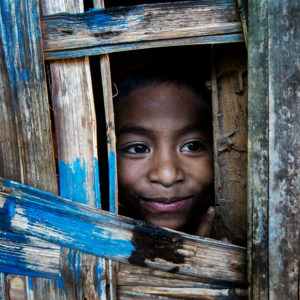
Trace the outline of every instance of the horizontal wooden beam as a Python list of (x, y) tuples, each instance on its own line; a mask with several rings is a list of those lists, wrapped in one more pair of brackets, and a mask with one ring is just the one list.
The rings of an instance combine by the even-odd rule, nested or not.
[(100, 210), (96, 210), (85, 205), (78, 203), (16, 183), (1, 179), (0, 184), (0, 230), (33, 236), (46, 241), (87, 253), (141, 266), (192, 276), (218, 284), (225, 283), (237, 286), (244, 285), (246, 281), (246, 248), (232, 245), (208, 239), (204, 239), (157, 227), (147, 223), (124, 217)]
[(237, 42), (243, 41), (242, 28), (236, 1), (230, 0), (213, 0), (209, 1), (192, 1), (184, 2), (152, 4), (102, 9), (95, 9), (79, 14), (59, 14), (46, 16), (41, 18), (41, 25), (43, 37), (44, 49), (46, 59), (66, 58), (115, 52), (166, 46)]
[(5, 273), (22, 275), (55, 278), (60, 277), (60, 264), (61, 248), (60, 246), (31, 236), (27, 236), (3, 231), (0, 231), (0, 270)]

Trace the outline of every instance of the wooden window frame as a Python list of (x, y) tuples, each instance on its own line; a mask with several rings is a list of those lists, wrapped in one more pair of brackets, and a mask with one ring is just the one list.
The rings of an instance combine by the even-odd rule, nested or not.
[[(279, 299), (299, 297), (299, 227), (298, 215), (300, 211), (296, 201), (299, 194), (299, 176), (297, 172), (299, 153), (299, 113), (297, 101), (288, 102), (293, 99), (299, 99), (296, 87), (300, 79), (296, 76), (288, 81), (290, 73), (297, 74), (298, 63), (295, 53), (299, 52), (299, 41), (296, 37), (297, 30), (291, 31), (293, 19), (298, 11), (296, 3), (285, 0), (279, 3), (264, 0), (249, 2), (249, 126), (248, 203), (249, 227), (248, 246), (249, 298)], [(39, 26), (38, 2), (33, 1), (21, 1), (20, 8), (6, 0), (1, 8), (1, 62), (4, 66), (1, 75), (9, 89), (1, 89), (1, 96), (13, 104), (8, 107), (2, 106), (1, 115), (6, 124), (10, 124), (8, 132), (16, 134), (17, 138), (6, 150), (14, 155), (4, 162), (1, 171), (4, 177), (57, 194), (48, 109), (47, 92), (43, 70), (42, 41)], [(16, 216), (7, 223), (3, 217), (1, 223), (2, 235), (0, 244), (10, 248), (5, 259), (12, 264), (2, 262), (0, 270), (4, 270), (30, 276), (20, 278), (20, 285), (27, 297), (42, 295), (48, 279), (39, 279), (30, 277), (32, 271), (40, 270), (37, 260), (28, 261), (21, 268), (10, 255), (19, 249), (46, 249), (52, 253), (58, 253), (58, 248), (53, 246), (53, 241), (64, 247), (75, 246), (66, 241), (68, 231), (64, 235), (62, 227), (59, 235), (51, 230), (43, 234), (38, 230), (40, 219), (36, 219), (32, 224), (23, 212), (31, 206), (37, 209), (44, 207), (66, 216), (70, 215), (87, 220), (95, 214), (100, 218), (94, 210), (69, 201), (2, 179), (1, 184), (1, 212), (7, 217)], [(86, 71), (87, 60), (82, 56), (101, 54), (101, 68), (104, 85), (105, 99), (111, 99), (108, 53), (148, 47), (227, 42), (241, 38), (234, 33), (229, 41), (227, 33), (222, 36), (181, 37), (163, 41), (151, 41), (117, 45), (93, 44), (75, 51), (74, 46), (54, 48), (44, 41), (44, 54), (46, 59), (71, 58)], [(86, 251), (95, 255), (101, 254), (86, 246), (72, 250), (63, 248), (56, 270), (64, 278), (72, 264), (69, 257), (78, 258), (88, 266), (96, 266), (104, 275), (106, 266), (109, 276), (99, 281), (96, 294), (104, 290), (107, 283), (110, 287), (109, 298), (116, 299), (115, 275), (114, 269), (119, 267), (111, 261), (107, 262), (79, 252)], [(110, 100), (105, 102), (109, 141), (109, 165), (112, 171), (110, 178), (116, 187), (115, 156), (112, 105)], [(51, 289), (44, 292), (61, 297), (76, 290), (77, 295), (88, 294), (91, 286), (83, 284), (79, 287), (74, 272), (72, 284), (61, 290), (59, 280), (49, 282)], [(245, 261), (245, 252), (236, 246), (190, 238), (182, 235), (185, 245), (195, 242), (198, 246), (211, 244), (207, 248), (220, 247), (228, 253), (236, 250), (241, 256), (241, 266)], [(43, 33), (56, 28), (55, 22), (63, 21), (59, 26), (64, 28), (60, 36), (68, 36), (74, 34), (64, 22), (65, 15), (40, 18)], [(0, 277), (0, 295), (4, 298), (9, 292), (5, 282), (15, 283), (14, 278), (2, 273)], [(97, 193), (94, 189), (92, 197), (87, 197), (85, 203), (98, 208)], [(98, 175), (94, 159), (87, 168), (91, 169), (94, 185)], [(116, 213), (116, 188), (111, 196), (110, 210)], [(216, 282), (211, 285), (212, 290), (229, 279), (215, 277)], [(87, 97), (87, 103), (93, 121), (93, 100)], [(150, 231), (144, 225), (134, 224), (136, 229)], [(44, 6), (41, 11), (51, 13), (52, 8)], [(88, 149), (95, 159), (95, 145)], [(66, 206), (61, 210), (55, 203), (59, 201)], [(68, 198), (76, 197), (76, 191), (72, 190)], [(96, 133), (92, 129), (87, 135), (87, 139)], [(229, 296), (232, 290), (228, 285), (225, 292)], [(119, 222), (126, 224), (125, 218), (117, 217)], [(94, 38), (99, 39), (99, 33), (92, 31)], [(193, 274), (181, 272), (185, 274), (199, 276), (199, 269)], [(70, 13), (76, 13), (83, 7), (77, 7)], [(53, 62), (53, 69), (58, 68), (59, 62)], [(286, 130), (290, 134), (282, 135), (281, 130)], [(171, 237), (167, 231), (159, 234)], [(91, 276), (91, 268), (84, 275)], [(284, 151), (285, 145), (289, 145), (289, 151)], [(32, 67), (31, 58), (38, 69)], [(49, 229), (55, 225), (49, 221)], [(106, 258), (118, 258), (105, 254)], [(98, 220), (96, 225), (105, 226)], [(70, 17), (81, 18), (81, 14)], [(111, 220), (108, 213), (103, 216)], [(198, 288), (203, 289), (209, 285), (204, 285)], [(44, 161), (51, 162), (46, 167)], [(157, 265), (153, 268), (164, 269)], [(287, 20), (287, 16), (292, 16), (291, 20)], [(239, 279), (238, 284), (245, 281)], [(19, 209), (14, 210), (17, 204)]]

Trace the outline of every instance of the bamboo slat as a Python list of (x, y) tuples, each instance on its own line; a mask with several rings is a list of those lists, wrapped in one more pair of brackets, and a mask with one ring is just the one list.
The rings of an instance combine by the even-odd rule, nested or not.
[(88, 206), (77, 203), (18, 184), (4, 180), (2, 180), (1, 197), (1, 216), (0, 225), (1, 230), (10, 231), (21, 234), (30, 235), (87, 253), (141, 266), (194, 276), (210, 282), (220, 283), (225, 282), (240, 285), (245, 284), (245, 248), (207, 239), (202, 239), (177, 232), (156, 227), (150, 224), (102, 211), (96, 211)]
[[(94, 10), (81, 14), (72, 15), (66, 14), (53, 15), (42, 18), (41, 22), (43, 30), (43, 36), (45, 55), (47, 59), (58, 57), (71, 57), (75, 55), (79, 55), (79, 51), (86, 55), (97, 54), (108, 52), (129, 50), (128, 46), (136, 48), (154, 47), (156, 41), (162, 41), (160, 46), (170, 46), (183, 39), (190, 39), (190, 43), (203, 43), (205, 39), (198, 39), (210, 37), (209, 42), (221, 40), (227, 42), (231, 41), (242, 40), (242, 28), (236, 2), (231, 0), (224, 1), (212, 1), (201, 3), (197, 1), (155, 4)], [(187, 40), (183, 41), (187, 45)], [(107, 46), (110, 51), (106, 50)]]

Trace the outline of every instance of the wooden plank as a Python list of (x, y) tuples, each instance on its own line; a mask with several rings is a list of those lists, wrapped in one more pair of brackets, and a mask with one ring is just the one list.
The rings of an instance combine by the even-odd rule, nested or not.
[(300, 1), (290, 1), (284, 0), (279, 2), (275, 1), (268, 1), (268, 29), (269, 38), (268, 53), (269, 75), (269, 203), (268, 233), (269, 253), (269, 299), (300, 299), (300, 222), (299, 218), (300, 212), (300, 131), (300, 62), (299, 58), (300, 48), (300, 29), (297, 25), (300, 17)]
[(202, 239), (177, 232), (156, 227), (150, 224), (94, 209), (82, 204), (63, 199), (51, 194), (36, 190), (10, 181), (2, 180), (1, 185), (0, 226), (1, 230), (7, 230), (21, 234), (28, 234), (64, 246), (95, 255), (146, 267), (193, 276), (217, 283), (225, 282), (237, 285), (245, 285), (245, 248), (208, 239)]
[[(9, 175), (19, 178), (24, 182), (31, 186), (39, 188), (56, 194), (57, 190), (51, 134), (48, 103), (44, 72), (44, 66), (41, 41), (41, 37), (39, 29), (39, 14), (37, 1), (33, 0), (31, 1), (22, 1), (18, 4), (10, 1), (2, 1), (0, 11), (1, 54), (3, 66), (1, 73), (1, 77), (7, 78), (2, 82), (7, 84), (1, 94), (2, 105), (1, 132), (4, 132), (4, 128), (10, 134), (17, 136), (18, 141), (16, 150), (15, 140), (4, 133), (4, 140), (1, 142), (2, 150), (9, 151), (9, 147), (12, 147), (15, 158), (9, 158), (8, 163), (15, 159), (18, 163), (7, 164), (4, 160), (4, 152), (2, 158), (3, 167), (0, 170), (6, 169), (4, 175)], [(12, 125), (12, 129), (7, 128), (5, 121)], [(17, 170), (10, 170), (15, 167)]]
[(102, 79), (103, 93), (104, 104), (105, 110), (105, 114), (107, 133), (107, 148), (108, 154), (109, 176), (109, 211), (117, 213), (118, 211), (118, 195), (117, 174), (116, 151), (116, 140), (115, 129), (114, 112), (112, 92), (112, 87), (109, 55), (105, 54), (100, 57), (100, 63)]
[(244, 42), (244, 37), (242, 33), (235, 33), (233, 34), (219, 35), (190, 38), (172, 39), (159, 41), (141, 42), (127, 44), (109, 45), (104, 45), (99, 47), (95, 47), (78, 49), (71, 49), (58, 51), (44, 52), (44, 58), (47, 60), (59, 59), (64, 58), (74, 58), (89, 55), (89, 56), (94, 55), (106, 54), (118, 52), (147, 49), (152, 48), (156, 48), (176, 46), (201, 45), (205, 44), (236, 43)]
[(151, 299), (156, 296), (159, 297), (166, 297), (166, 299), (221, 299), (247, 299), (247, 294), (245, 290), (238, 290), (224, 288), (222, 289), (214, 289), (202, 287), (203, 288), (163, 287), (156, 287), (136, 285), (134, 286), (123, 286), (119, 288), (118, 292), (120, 296), (120, 299), (123, 299), (124, 295), (143, 295), (146, 297), (152, 296)]
[[(95, 207), (101, 208), (98, 162), (97, 135), (96, 130), (97, 126), (89, 63), (87, 56), (79, 59), (54, 61), (50, 63), (50, 89), (53, 107), (58, 150), (58, 158), (60, 189), (61, 196)], [(99, 259), (86, 254), (71, 250), (64, 249), (62, 270), (64, 290), (68, 299), (97, 299), (105, 292), (103, 278), (103, 260)], [(42, 11), (44, 15), (63, 12), (74, 13), (84, 12), (83, 1), (58, 1), (42, 1)]]
[(244, 41), (246, 45), (247, 48), (248, 46), (248, 24), (248, 9), (247, 4), (248, 6), (248, 0), (237, 0), (241, 21), (242, 26), (243, 30), (244, 37)]
[(267, 5), (267, 1), (250, 1), (248, 8), (248, 17), (249, 21), (248, 28), (248, 61), (249, 71), (248, 112), (249, 116), (248, 125), (248, 216), (249, 223), (248, 238), (248, 265), (249, 297), (252, 299), (269, 299), (268, 292), (268, 280), (269, 276), (268, 267), (269, 262), (268, 251), (268, 199), (269, 195), (268, 162), (269, 158), (268, 147), (268, 100), (269, 96), (268, 81), (268, 47), (268, 25), (266, 17), (268, 13)]
[[(38, 1), (20, 1), (16, 2), (6, 1), (1, 1), (0, 14), (0, 53), (1, 69), (0, 73), (1, 90), (0, 95), (1, 99), (0, 118), (1, 137), (0, 164), (0, 174), (6, 178), (20, 181), (27, 184), (53, 193), (57, 193), (55, 170), (51, 134), (47, 94), (45, 81), (41, 34), (39, 27), (39, 16)], [(7, 298), (14, 299), (32, 299), (30, 288), (31, 278), (27, 278), (8, 274), (4, 279), (7, 286), (5, 293)]]
[(219, 239), (225, 236), (235, 244), (246, 246), (247, 240), (247, 130), (247, 60), (245, 44), (237, 44), (235, 45), (229, 45), (215, 46), (213, 51), (212, 82), (214, 143), (215, 197), (216, 195), (216, 230)]
[(299, 28), (295, 26), (295, 20), (299, 19), (299, 4), (295, 1), (283, 1), (279, 2), (265, 1), (250, 1), (249, 6), (249, 63), (250, 69), (249, 84), (249, 112), (251, 116), (249, 130), (250, 145), (249, 178), (250, 185), (249, 202), (250, 221), (253, 218), (249, 231), (250, 237), (249, 257), (250, 283), (253, 299), (299, 299), (299, 259), (300, 255), (299, 240), (299, 182), (299, 89)]
[(42, 19), (44, 49), (46, 52), (63, 50), (66, 52), (72, 49), (79, 49), (91, 47), (100, 47), (110, 45), (123, 44), (121, 45), (139, 42), (149, 42), (167, 40), (176, 40), (180, 39), (233, 34), (242, 32), (242, 29), (237, 6), (235, 1), (228, 0), (226, 1), (212, 1), (201, 3), (198, 1), (154, 4), (103, 9), (99, 10), (92, 10), (82, 14), (63, 14), (47, 16)]
[(34, 237), (20, 235), (7, 232), (0, 232), (0, 251), (1, 255), (0, 260), (0, 269), (4, 272), (10, 274), (14, 274), (36, 276), (42, 275), (43, 277), (56, 278), (60, 276), (59, 268), (60, 262), (61, 247), (57, 245), (49, 243)]
[(214, 297), (220, 296), (225, 297), (232, 297), (237, 296), (237, 299), (242, 299), (242, 297), (247, 295), (247, 289), (240, 289), (232, 287), (229, 288), (221, 285), (217, 285), (203, 282), (200, 280), (194, 277), (145, 268), (139, 267), (132, 265), (120, 263), (120, 266), (117, 274), (118, 276), (118, 294), (121, 300), (124, 295), (134, 295), (142, 293), (153, 296), (182, 297), (185, 299), (202, 299), (201, 297), (207, 296)]

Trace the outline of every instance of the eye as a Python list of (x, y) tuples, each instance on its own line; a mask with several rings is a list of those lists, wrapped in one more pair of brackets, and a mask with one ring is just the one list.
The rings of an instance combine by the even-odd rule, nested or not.
[(198, 141), (191, 141), (186, 143), (181, 147), (180, 151), (183, 152), (198, 152), (206, 150), (208, 148), (202, 142)]
[(124, 148), (123, 151), (128, 153), (135, 154), (141, 154), (150, 153), (150, 150), (146, 145), (142, 144), (132, 144), (134, 145), (130, 145)]

